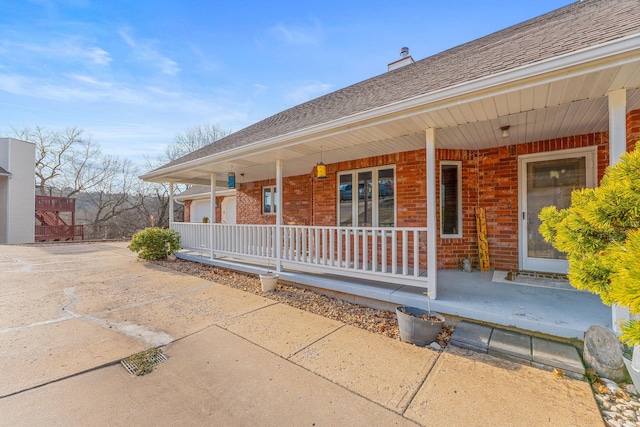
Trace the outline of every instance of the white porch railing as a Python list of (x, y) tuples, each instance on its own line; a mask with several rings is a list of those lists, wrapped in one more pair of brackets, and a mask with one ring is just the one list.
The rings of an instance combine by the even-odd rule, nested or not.
[(184, 223), (172, 223), (172, 228), (181, 234), (181, 247), (208, 255), (212, 249), (210, 243), (213, 230), (213, 252), (215, 257), (227, 257), (269, 263), (274, 266), (279, 262), (282, 267), (305, 271), (318, 272), (377, 280), (388, 279), (394, 283), (427, 287), (426, 275), (427, 263), (427, 227), (401, 228), (291, 226), (280, 226), (281, 254), (277, 255), (277, 227), (273, 225), (239, 225)]

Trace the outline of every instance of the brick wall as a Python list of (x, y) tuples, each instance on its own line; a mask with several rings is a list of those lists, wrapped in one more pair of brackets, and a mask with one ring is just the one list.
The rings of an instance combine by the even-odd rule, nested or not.
[[(287, 225), (311, 225), (312, 181), (312, 175), (302, 175), (283, 179), (283, 222)], [(246, 183), (242, 183), (237, 190), (236, 208), (237, 224), (276, 224), (276, 214), (262, 214), (262, 191), (265, 186), (275, 186), (275, 179)]]
[[(436, 150), (436, 169), (437, 213), (436, 222), (438, 229), (438, 269), (453, 269), (460, 268), (462, 259), (466, 257), (471, 258), (474, 266), (478, 263), (475, 217), (474, 208), (478, 206), (478, 155), (476, 151), (460, 150)], [(462, 238), (440, 238), (440, 160), (448, 160), (461, 161), (462, 173)]]
[(191, 222), (191, 216), (190, 209), (192, 201), (193, 200), (185, 200), (184, 202), (184, 206), (183, 221), (186, 222)]
[(592, 146), (597, 146), (598, 170), (598, 181), (600, 180), (608, 163), (608, 135), (603, 133), (575, 136), (512, 146), (478, 151), (478, 205), (486, 209), (490, 259), (492, 268), (506, 270), (518, 268), (518, 220), (519, 216), (518, 205), (518, 156), (551, 151)]
[[(518, 268), (518, 156), (537, 153), (592, 146), (597, 147), (598, 181), (602, 178), (605, 168), (609, 164), (608, 145), (608, 132), (602, 132), (477, 151), (465, 150), (436, 150), (436, 188), (439, 194), (439, 164), (441, 160), (456, 160), (462, 162), (462, 238), (441, 238), (438, 230), (438, 269), (459, 269), (462, 258), (470, 257), (475, 268), (478, 264), (475, 217), (475, 207), (482, 207), (486, 209), (490, 259), (492, 268), (506, 270)], [(321, 180), (315, 178), (315, 171), (309, 174), (284, 179), (284, 207), (283, 214), (285, 224), (335, 226), (337, 222), (337, 172), (390, 165), (396, 167), (396, 218), (398, 227), (426, 226), (426, 178), (425, 149), (366, 158), (327, 165), (327, 179)], [(237, 200), (238, 223), (275, 224), (275, 215), (262, 215), (262, 187), (275, 184), (275, 179), (239, 185)], [(627, 119), (628, 149), (632, 149), (640, 138), (640, 110), (629, 113)], [(437, 222), (439, 230), (439, 195), (437, 193)], [(421, 258), (426, 257), (426, 248), (420, 248)]]
[(637, 142), (640, 141), (640, 110), (636, 110), (627, 114), (626, 128), (627, 138), (627, 151), (632, 151), (635, 147)]

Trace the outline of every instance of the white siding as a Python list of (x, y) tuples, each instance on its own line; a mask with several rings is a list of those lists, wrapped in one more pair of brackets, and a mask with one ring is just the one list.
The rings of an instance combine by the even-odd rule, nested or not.
[(7, 181), (6, 202), (5, 211), (7, 215), (6, 224), (0, 224), (6, 226), (5, 243), (34, 243), (35, 214), (35, 144), (9, 138), (2, 138), (0, 144), (3, 148), (0, 152), (4, 152), (4, 160), (0, 156), (0, 161), (5, 160), (6, 164), (5, 168), (13, 175)]
[(7, 243), (7, 215), (8, 211), (7, 202), (7, 198), (8, 184), (9, 178), (5, 176), (0, 176), (0, 244)]
[(210, 213), (210, 199), (208, 200), (193, 200), (191, 207), (191, 222), (200, 223), (202, 222), (202, 218), (205, 216), (209, 217), (209, 221), (212, 222), (212, 217)]

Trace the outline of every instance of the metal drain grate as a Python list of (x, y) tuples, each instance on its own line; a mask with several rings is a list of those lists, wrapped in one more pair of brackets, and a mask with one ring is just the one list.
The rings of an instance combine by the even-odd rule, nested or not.
[(153, 348), (133, 355), (121, 361), (122, 366), (132, 375), (140, 376), (151, 372), (155, 366), (168, 360), (159, 348)]

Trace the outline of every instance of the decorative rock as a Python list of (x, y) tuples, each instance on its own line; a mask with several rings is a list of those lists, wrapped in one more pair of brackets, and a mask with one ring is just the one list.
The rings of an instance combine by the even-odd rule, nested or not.
[[(608, 379), (603, 378), (592, 384), (595, 394), (594, 394), (604, 420), (606, 426), (615, 426), (620, 427), (635, 426), (639, 426), (640, 407), (639, 396), (636, 394), (628, 394), (625, 392), (626, 388), (626, 384), (614, 384)], [(615, 389), (621, 387), (615, 394), (611, 395), (611, 389)]]
[(592, 325), (587, 330), (585, 334), (584, 347), (584, 358), (585, 362), (588, 366), (593, 368), (600, 377), (605, 377), (617, 382), (624, 381), (626, 375), (625, 366), (622, 357), (623, 348), (621, 343), (614, 333), (609, 329), (596, 325)]
[(632, 394), (638, 394), (638, 393), (634, 385), (632, 384), (627, 384), (625, 388), (626, 388), (627, 393)]
[(439, 351), (443, 348), (435, 341), (431, 343), (430, 346), (433, 350)]
[(622, 390), (616, 383), (612, 381), (607, 378), (602, 378), (602, 380), (610, 391), (611, 391), (611, 393), (615, 395)]

